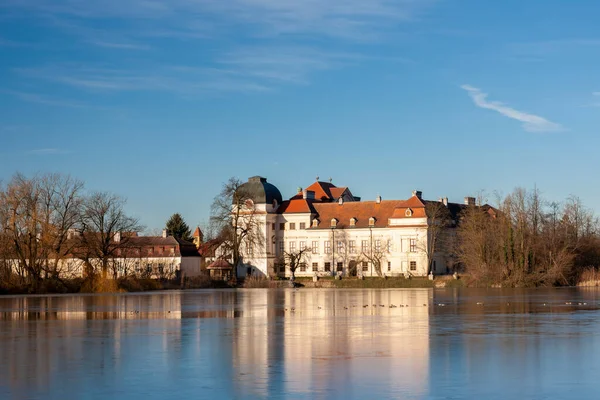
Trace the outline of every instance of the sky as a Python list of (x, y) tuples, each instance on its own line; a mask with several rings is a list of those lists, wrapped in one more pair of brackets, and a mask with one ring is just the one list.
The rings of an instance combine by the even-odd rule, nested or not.
[(455, 202), (482, 192), (509, 194), (515, 187), (538, 188), (548, 200), (560, 201), (577, 194), (590, 209), (600, 212), (600, 187), (597, 183), (600, 110), (600, 1), (513, 0), (497, 1), (461, 0), (0, 0), (0, 181), (7, 183), (16, 171), (29, 175), (48, 172), (67, 173), (84, 181), (88, 190), (110, 191), (128, 199), (127, 210), (151, 230), (161, 229), (170, 215), (179, 211), (191, 227), (207, 221), (212, 201), (229, 177), (264, 176), (288, 198), (320, 176), (364, 198), (405, 199), (417, 188), (428, 199), (446, 197)]

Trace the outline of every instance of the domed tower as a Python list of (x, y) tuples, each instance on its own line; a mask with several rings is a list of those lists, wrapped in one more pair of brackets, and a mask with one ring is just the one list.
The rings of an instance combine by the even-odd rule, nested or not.
[(271, 212), (275, 212), (280, 204), (282, 203), (282, 196), (278, 188), (270, 183), (268, 183), (266, 178), (258, 176), (254, 176), (249, 178), (247, 182), (241, 185), (238, 189), (238, 191), (242, 192), (244, 197), (252, 200), (255, 206), (265, 205), (264, 211)]
[(275, 246), (274, 242), (277, 219), (277, 211), (283, 200), (281, 193), (277, 187), (267, 181), (266, 177), (254, 176), (249, 178), (247, 182), (239, 186), (238, 191), (240, 196), (239, 200), (243, 201), (246, 214), (256, 232), (251, 248), (244, 248), (243, 264), (237, 267), (237, 277), (245, 277), (249, 275), (262, 276), (269, 276), (275, 263)]

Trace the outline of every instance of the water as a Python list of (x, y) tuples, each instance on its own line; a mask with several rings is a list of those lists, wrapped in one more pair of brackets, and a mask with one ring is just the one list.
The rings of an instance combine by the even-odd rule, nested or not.
[(600, 291), (595, 289), (511, 290), (434, 290), (428, 289), (354, 290), (294, 289), (254, 290), (216, 290), (114, 295), (34, 296), (0, 297), (0, 399), (114, 399), (255, 398), (304, 398), (497, 399), (597, 399), (600, 386)]

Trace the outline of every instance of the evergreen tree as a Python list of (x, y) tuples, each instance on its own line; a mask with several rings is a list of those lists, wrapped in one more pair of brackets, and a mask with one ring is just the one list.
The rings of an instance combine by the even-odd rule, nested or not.
[(190, 241), (192, 240), (191, 231), (189, 227), (185, 222), (181, 215), (178, 213), (174, 213), (166, 223), (166, 228), (169, 234), (176, 238)]

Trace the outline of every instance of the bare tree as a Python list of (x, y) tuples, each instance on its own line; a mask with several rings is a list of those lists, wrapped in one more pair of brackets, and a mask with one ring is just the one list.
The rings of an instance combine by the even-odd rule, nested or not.
[(211, 222), (219, 234), (218, 236), (222, 243), (223, 253), (230, 258), (234, 269), (241, 265), (244, 259), (243, 252), (252, 253), (256, 251), (261, 251), (264, 244), (262, 229), (251, 194), (245, 189), (242, 182), (236, 178), (230, 178), (223, 186), (219, 195), (215, 197), (212, 206)]
[(369, 241), (369, 248), (365, 249), (361, 248), (361, 252), (360, 257), (357, 261), (361, 261), (361, 259), (365, 259), (370, 262), (379, 277), (383, 277), (382, 265), (385, 261), (389, 252), (390, 243), (391, 243), (389, 239), (382, 240), (381, 238), (375, 237), (375, 239), (371, 233)]
[(291, 279), (294, 280), (295, 278), (295, 273), (298, 267), (300, 267), (304, 263), (305, 265), (306, 261), (307, 255), (311, 253), (312, 249), (308, 247), (301, 249), (288, 251), (284, 251), (283, 257), (283, 261), (289, 269), (291, 274)]
[(427, 218), (427, 230), (426, 241), (421, 248), (425, 252), (427, 259), (428, 273), (433, 273), (433, 263), (436, 253), (441, 252), (448, 251), (449, 234), (449, 230), (452, 220), (451, 215), (446, 205), (442, 202), (427, 201), (425, 207), (425, 211)]
[(120, 256), (123, 251), (128, 248), (129, 236), (143, 229), (138, 220), (125, 214), (124, 208), (125, 200), (118, 196), (105, 192), (95, 192), (85, 199), (80, 219), (80, 241), (77, 251), (78, 257), (84, 261), (88, 273), (95, 272), (98, 267), (103, 278), (107, 278), (109, 269), (115, 258)]

